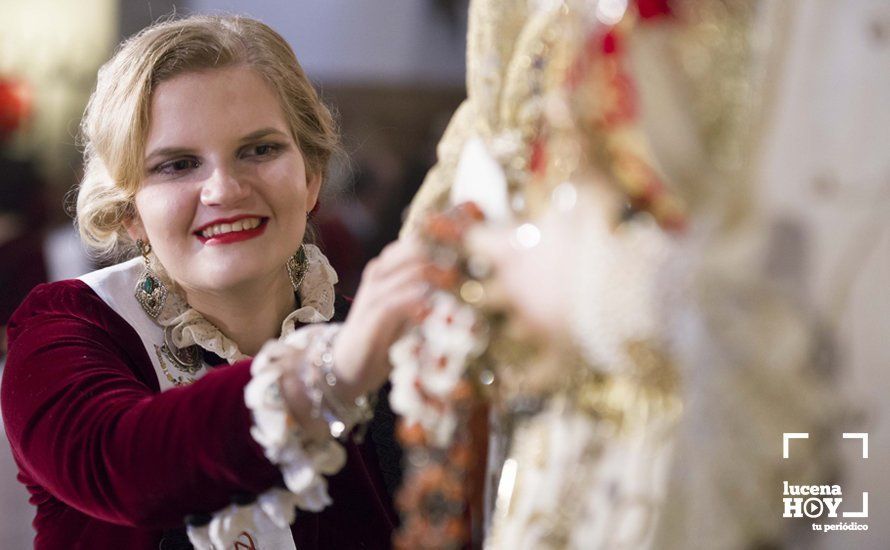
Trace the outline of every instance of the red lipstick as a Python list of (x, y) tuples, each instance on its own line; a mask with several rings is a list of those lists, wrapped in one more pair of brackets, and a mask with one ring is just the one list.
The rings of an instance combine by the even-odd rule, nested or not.
[[(267, 226), (268, 218), (256, 216), (251, 216), (247, 215), (224, 219), (215, 220), (202, 226), (194, 233), (201, 243), (207, 245), (227, 244), (251, 239), (259, 236), (263, 234)], [(245, 218), (260, 218), (260, 225), (255, 228), (237, 231), (206, 237), (201, 234), (204, 229), (217, 224), (228, 223), (230, 224)]]

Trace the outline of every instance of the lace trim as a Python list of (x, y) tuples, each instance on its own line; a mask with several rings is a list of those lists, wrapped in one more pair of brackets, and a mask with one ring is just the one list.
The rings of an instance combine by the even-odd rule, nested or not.
[[(157, 319), (158, 323), (164, 328), (171, 327), (173, 343), (180, 348), (196, 345), (217, 355), (231, 364), (249, 357), (239, 351), (236, 343), (226, 336), (200, 313), (189, 306), (182, 295), (177, 292), (169, 292), (167, 300)], [(291, 313), (283, 320), (280, 338), (284, 338), (295, 332), (297, 323), (314, 323), (328, 321), (334, 314), (334, 286), (338, 281), (337, 275), (327, 259), (315, 245), (308, 244), (304, 246), (309, 267), (299, 291), (302, 306)]]
[(290, 342), (309, 336), (320, 327), (303, 327), (284, 342), (269, 341), (255, 358), (251, 368), (252, 378), (245, 389), (245, 402), (253, 413), (254, 419), (251, 435), (263, 447), (266, 457), (281, 468), (285, 484), (298, 498), (298, 507), (312, 511), (319, 511), (331, 503), (323, 474), (334, 474), (345, 465), (346, 455), (342, 446), (333, 439), (328, 439), (318, 442), (308, 442), (303, 440), (298, 426), (291, 417), (280, 391), (280, 382), (286, 366), (305, 361), (305, 355), (302, 348)]

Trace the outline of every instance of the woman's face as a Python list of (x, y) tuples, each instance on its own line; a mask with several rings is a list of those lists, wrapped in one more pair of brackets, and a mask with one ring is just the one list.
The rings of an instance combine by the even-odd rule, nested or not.
[(152, 97), (146, 150), (144, 178), (135, 197), (137, 216), (127, 227), (132, 237), (147, 240), (169, 275), (187, 291), (219, 292), (286, 275), (285, 262), (296, 251), (304, 235), (307, 213), (315, 206), (321, 177), (307, 175), (303, 155), (292, 137), (276, 93), (253, 69), (238, 66), (185, 73), (157, 85)]

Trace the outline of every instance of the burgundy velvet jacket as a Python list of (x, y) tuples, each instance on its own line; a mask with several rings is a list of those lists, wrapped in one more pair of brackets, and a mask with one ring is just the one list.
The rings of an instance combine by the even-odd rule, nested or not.
[[(9, 351), (0, 391), (3, 418), (13, 453), (20, 469), (19, 480), (27, 486), (36, 509), (36, 549), (108, 548), (157, 549), (169, 531), (181, 528), (186, 514), (213, 512), (229, 504), (234, 493), (259, 493), (281, 482), (281, 476), (249, 434), (251, 419), (242, 394), (249, 377), (250, 361), (218, 367), (195, 383), (161, 392), (152, 366), (137, 333), (84, 282), (73, 280), (38, 286), (15, 312), (9, 323)], [(362, 445), (347, 444), (348, 462), (342, 471), (329, 479), (329, 490), (334, 504), (318, 514), (299, 511), (292, 529), (297, 548), (388, 548), (396, 519), (370, 442)]]

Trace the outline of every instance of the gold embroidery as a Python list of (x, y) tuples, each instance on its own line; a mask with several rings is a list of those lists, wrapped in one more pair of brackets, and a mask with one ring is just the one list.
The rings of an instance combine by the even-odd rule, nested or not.
[(167, 361), (175, 363), (170, 351), (166, 345), (160, 346), (154, 345), (157, 358), (161, 369), (168, 381), (175, 386), (183, 386), (191, 384), (199, 378), (196, 376), (174, 376), (170, 371), (167, 364)]

